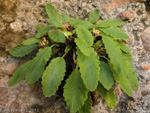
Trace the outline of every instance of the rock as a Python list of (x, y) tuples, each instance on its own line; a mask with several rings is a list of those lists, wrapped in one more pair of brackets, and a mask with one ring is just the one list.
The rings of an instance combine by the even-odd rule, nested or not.
[(142, 92), (142, 95), (143, 97), (149, 93), (149, 90), (146, 90)]
[(9, 109), (10, 107), (11, 112), (16, 113), (21, 112), (19, 108), (20, 108), (20, 104), (17, 102), (13, 101), (10, 106)]
[(145, 49), (145, 50), (150, 51), (150, 27), (148, 27), (148, 29), (147, 27), (141, 35), (142, 43)]
[(10, 22), (14, 21), (14, 18), (13, 18), (8, 15), (4, 15), (6, 16), (2, 16), (2, 19), (6, 21), (6, 22)]
[(132, 10), (129, 9), (125, 11), (120, 14), (119, 16), (124, 19), (128, 19), (129, 20), (134, 18), (135, 16), (135, 12)]
[(137, 101), (141, 98), (142, 94), (141, 96), (141, 90), (135, 91), (136, 90), (132, 90), (133, 93), (132, 98), (135, 100), (133, 101)]
[(1, 111), (1, 107), (2, 109), (4, 105), (5, 106), (8, 101), (7, 99), (0, 99), (0, 113)]
[(86, 7), (87, 5), (86, 1), (85, 3), (84, 1), (82, 4), (82, 7)]
[[(122, 28), (127, 34), (131, 36), (127, 43), (131, 50), (134, 59), (133, 64), (135, 70), (138, 76), (139, 81), (143, 86), (140, 85), (140, 90), (133, 92), (133, 97), (135, 101), (131, 98), (126, 95), (122, 90), (115, 87), (114, 91), (116, 95), (117, 101), (116, 107), (112, 110), (107, 107), (107, 102), (99, 96), (97, 99), (96, 105), (92, 107), (92, 113), (121, 113), (132, 112), (137, 113), (149, 111), (150, 105), (148, 105), (150, 96), (149, 91), (149, 87), (146, 83), (148, 79), (150, 70), (144, 71), (138, 68), (143, 61), (149, 63), (149, 56), (148, 52), (143, 49), (142, 51), (143, 57), (141, 54), (141, 49), (138, 47), (145, 47), (146, 49), (149, 44), (148, 39), (146, 39), (142, 42), (140, 34), (142, 32), (145, 36), (144, 30), (149, 24), (149, 20), (146, 19), (147, 17), (144, 3), (132, 3), (136, 0), (0, 0), (0, 51), (0, 55), (4, 55), (3, 53), (10, 50), (13, 47), (21, 43), (25, 39), (35, 36), (36, 30), (35, 26), (38, 24), (42, 26), (48, 25), (46, 21), (48, 17), (45, 10), (45, 5), (48, 3), (52, 3), (56, 8), (60, 14), (65, 13), (72, 17), (81, 18), (88, 20), (88, 15), (91, 10), (96, 9), (100, 10), (101, 15), (101, 19), (115, 19), (121, 13), (125, 19), (124, 24)], [(0, 75), (0, 87), (2, 90), (0, 88), (0, 108), (25, 109), (30, 108), (34, 105), (39, 105), (43, 111), (40, 113), (51, 113), (62, 112), (69, 113), (69, 111), (65, 104), (65, 103), (62, 97), (60, 102), (56, 99), (60, 98), (56, 96), (56, 95), (50, 98), (45, 98), (42, 91), (41, 81), (38, 81), (39, 85), (27, 85), (24, 81), (14, 87), (8, 88), (8, 81), (10, 80), (10, 76), (7, 75), (11, 74), (15, 71), (8, 72), (14, 66), (10, 66), (10, 69), (9, 68), (8, 57), (8, 53), (4, 56), (7, 60), (4, 62), (3, 58), (0, 63), (0, 67), (8, 68), (7, 73), (4, 77), (4, 74)], [(29, 57), (27, 56), (21, 59), (17, 58), (21, 61)], [(140, 75), (144, 75), (146, 77), (141, 79)], [(134, 16), (129, 13), (133, 11), (135, 14)], [(132, 21), (126, 21), (126, 19), (132, 19)], [(146, 34), (146, 38), (150, 37)], [(0, 71), (0, 74), (5, 70)], [(127, 101), (132, 100), (129, 102)], [(120, 19), (120, 17), (117, 18)]]
[(11, 75), (14, 73), (18, 66), (19, 65), (15, 62), (14, 62), (7, 64), (6, 68), (4, 70), (4, 74)]
[(76, 0), (71, 0), (70, 3), (70, 4), (72, 7), (75, 6), (76, 2)]
[(129, 39), (127, 39), (127, 43), (133, 43), (134, 41), (134, 40), (133, 36), (129, 35)]
[(143, 64), (139, 66), (140, 69), (144, 71), (146, 71), (150, 70), (150, 65), (148, 64)]
[(0, 78), (0, 87), (4, 87), (8, 88), (7, 85), (8, 87), (9, 76), (7, 75), (4, 76), (3, 74)]
[(124, 5), (128, 5), (130, 3), (135, 2), (135, 0), (112, 0), (112, 2), (105, 7), (105, 11), (108, 12), (109, 12), (114, 9), (117, 8), (122, 7)]
[(10, 24), (11, 29), (15, 32), (21, 32), (22, 30), (22, 22), (18, 20)]
[(130, 100), (128, 102), (128, 106), (132, 105), (134, 102)]
[(0, 1), (1, 12), (2, 11), (4, 10), (2, 9), (9, 11), (13, 11), (13, 10), (16, 6), (17, 0), (7, 0), (5, 1)]
[(117, 88), (116, 86), (114, 92), (116, 96), (119, 96), (120, 94), (120, 89), (118, 85)]
[(0, 99), (2, 99), (6, 94), (7, 96), (8, 90), (8, 88), (2, 87), (0, 87)]
[[(144, 96), (149, 93), (150, 93), (150, 82), (146, 83), (148, 84), (145, 84), (144, 88), (141, 90), (142, 94), (141, 92), (142, 96)], [(149, 77), (150, 77), (150, 76), (149, 75)]]

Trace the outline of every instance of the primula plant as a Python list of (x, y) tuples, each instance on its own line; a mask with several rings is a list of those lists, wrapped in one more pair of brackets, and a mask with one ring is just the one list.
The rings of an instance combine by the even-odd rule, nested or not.
[(81, 19), (75, 19), (69, 17), (65, 14), (60, 15), (52, 5), (48, 4), (46, 6), (46, 10), (49, 18), (48, 23), (49, 25), (43, 27), (37, 26), (37, 32), (36, 36), (28, 39), (24, 41), (19, 45), (11, 49), (10, 52), (11, 55), (17, 57), (23, 57), (28, 54), (32, 52), (33, 50), (38, 51), (36, 57), (20, 66), (13, 75), (13, 76), (9, 82), (10, 87), (14, 86), (20, 82), (25, 79), (27, 84), (33, 84), (37, 81), (41, 80), (43, 93), (44, 93), (45, 97), (50, 97), (55, 94), (59, 90), (63, 88), (62, 93), (67, 106), (69, 107), (71, 113), (79, 112), (80, 113), (91, 113), (91, 109), (93, 98), (93, 92), (97, 92), (107, 103), (108, 107), (113, 109), (116, 103), (116, 97), (114, 93), (114, 83), (118, 83), (122, 89), (128, 96), (132, 96), (132, 89), (137, 90), (139, 86), (137, 77), (135, 72), (132, 66), (132, 58), (130, 54), (130, 50), (124, 43), (129, 37), (118, 27), (123, 25), (123, 21), (119, 20), (105, 20), (98, 22), (100, 15), (99, 11), (96, 9), (90, 12), (88, 22)]

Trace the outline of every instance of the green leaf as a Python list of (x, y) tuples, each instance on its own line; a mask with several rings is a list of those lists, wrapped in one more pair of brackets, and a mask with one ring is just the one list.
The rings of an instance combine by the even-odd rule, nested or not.
[(131, 87), (128, 80), (125, 76), (122, 76), (118, 75), (114, 72), (113, 74), (116, 81), (127, 95), (130, 96), (132, 96), (132, 92)]
[(45, 35), (46, 35), (47, 31), (48, 33), (50, 29), (54, 28), (55, 27), (49, 25), (44, 27), (43, 27), (39, 29), (37, 34), (36, 37), (36, 38), (40, 38)]
[(92, 23), (94, 23), (98, 21), (100, 17), (100, 14), (98, 10), (96, 9), (95, 9), (91, 11), (89, 15), (89, 21)]
[(54, 8), (51, 4), (47, 4), (46, 7), (46, 11), (49, 17), (49, 19), (55, 19), (59, 20), (60, 18), (59, 14), (55, 8), (55, 6)]
[(39, 25), (37, 25), (36, 28), (37, 31), (39, 32), (39, 31), (42, 27)]
[(65, 53), (67, 53), (72, 49), (72, 45), (68, 44), (65, 49)]
[(117, 39), (121, 39), (126, 40), (129, 38), (127, 34), (119, 28), (117, 27), (111, 27), (107, 28), (100, 28), (100, 30), (104, 32), (104, 33)]
[(107, 96), (107, 91), (101, 83), (98, 83), (98, 86), (96, 90), (101, 97), (105, 98), (106, 94)]
[(89, 30), (86, 29), (86, 28), (79, 26), (78, 26), (76, 30), (77, 36), (83, 39), (87, 42), (88, 46), (92, 46), (94, 39), (92, 35), (89, 31)]
[(48, 4), (46, 6), (46, 11), (49, 17), (48, 23), (51, 24), (51, 25), (56, 27), (65, 28), (64, 26), (60, 21), (60, 17), (58, 12), (57, 11), (52, 5)]
[[(133, 61), (129, 61), (131, 60), (127, 58), (129, 57), (124, 56), (124, 57), (126, 61), (126, 67), (128, 71), (126, 75), (126, 79), (127, 78), (129, 82), (131, 87), (135, 90), (138, 90), (139, 86), (138, 79), (136, 74), (133, 68), (131, 62)], [(124, 54), (123, 53), (123, 55), (124, 55)]]
[(107, 103), (107, 106), (112, 109), (114, 109), (114, 108), (116, 104), (116, 97), (114, 93), (114, 91), (115, 90), (111, 89), (107, 92), (107, 94), (104, 99)]
[(25, 45), (30, 45), (35, 44), (41, 41), (41, 40), (34, 37), (33, 38), (29, 38), (29, 39), (23, 41), (22, 44)]
[(122, 75), (120, 76), (126, 75), (127, 71), (126, 68), (126, 64), (124, 59), (122, 55), (122, 53), (120, 49), (113, 40), (114, 39), (110, 38), (108, 37), (110, 36), (102, 35), (102, 40), (104, 44), (106, 51), (108, 54), (109, 59), (110, 57), (110, 61), (113, 66), (113, 67), (117, 74)]
[(14, 86), (19, 83), (25, 78), (28, 80), (26, 80), (28, 84), (34, 83), (36, 81), (42, 76), (44, 69), (45, 66), (48, 60), (51, 55), (51, 48), (49, 47), (47, 47), (45, 48), (38, 53), (36, 57), (32, 60), (29, 61), (22, 65), (17, 69), (13, 75), (13, 76), (9, 82), (9, 84), (8, 82), (9, 87)]
[(63, 31), (64, 35), (69, 39), (69, 36), (72, 36), (72, 33), (68, 31)]
[(53, 32), (51, 32), (48, 34), (49, 38), (56, 42), (65, 43), (66, 40), (65, 35), (61, 32), (62, 31), (58, 29)]
[(61, 20), (55, 19), (50, 19), (46, 21), (51, 25), (55, 27), (61, 28), (65, 28), (64, 25), (59, 21)]
[(63, 79), (65, 75), (65, 71), (66, 71), (65, 69), (66, 65), (64, 59), (62, 57), (58, 57), (54, 59), (53, 59), (47, 67), (44, 73), (42, 78), (43, 92), (45, 96), (45, 97), (49, 97), (53, 95), (54, 95), (58, 88), (61, 83), (61, 82)]
[(111, 89), (107, 91), (102, 85), (102, 84), (99, 83), (99, 84), (96, 91), (97, 91), (100, 96), (102, 96), (107, 103), (107, 106), (111, 108), (111, 109), (115, 109), (114, 108), (116, 104), (116, 97), (112, 88)]
[(98, 47), (102, 42), (101, 40), (98, 40), (93, 46), (94, 49)]
[(131, 55), (127, 53), (122, 52), (123, 57), (125, 57), (128, 62), (131, 63), (133, 62), (133, 59)]
[(81, 80), (81, 76), (78, 70), (78, 67), (76, 67), (76, 68), (72, 73), (67, 80), (65, 85), (64, 88), (64, 93), (63, 95), (65, 99), (67, 105), (70, 109), (71, 113), (74, 113), (78, 111), (84, 104), (84, 103), (88, 97), (87, 98), (88, 91), (83, 83), (82, 78)]
[(126, 77), (127, 78), (129, 82), (131, 87), (136, 90), (138, 90), (139, 86), (138, 80), (135, 72), (133, 68), (131, 63), (133, 62), (132, 56), (128, 53), (130, 53), (130, 51), (127, 46), (123, 43), (118, 44), (119, 41), (116, 43), (121, 46), (119, 47), (124, 51), (127, 53), (122, 52), (122, 58), (123, 56), (126, 62), (125, 63), (126, 67), (125, 70), (127, 70)]
[(82, 21), (84, 20), (78, 19), (70, 18), (69, 22), (72, 27), (82, 26), (83, 27), (87, 29), (89, 29), (93, 27), (93, 24), (87, 21)]
[(75, 42), (77, 46), (80, 50), (85, 56), (90, 56), (90, 51), (88, 46), (85, 40), (81, 38), (75, 38)]
[(11, 49), (9, 52), (12, 56), (21, 57), (22, 57), (32, 52), (37, 46), (36, 44), (32, 45), (21, 45), (23, 44), (19, 45)]
[(110, 67), (109, 66), (109, 65), (103, 62), (101, 62), (100, 65), (100, 81), (104, 87), (108, 90), (111, 88), (114, 83), (113, 78), (113, 74)]
[(133, 90), (138, 90), (139, 86), (138, 79), (136, 74), (131, 64), (128, 62), (127, 68), (128, 72), (126, 75), (126, 77), (128, 80), (130, 84), (131, 88), (135, 89)]
[(77, 24), (77, 26), (81, 26), (87, 29), (89, 29), (93, 27), (93, 24), (87, 21), (81, 21), (81, 22)]
[(64, 24), (68, 22), (69, 22), (69, 16), (65, 14), (62, 14), (61, 17), (61, 19)]
[(91, 95), (89, 93), (88, 95), (88, 99), (85, 101), (84, 106), (83, 105), (79, 111), (79, 113), (91, 113), (91, 109), (92, 105)]
[(42, 77), (45, 67), (45, 66), (51, 55), (52, 54), (51, 47), (45, 47), (45, 48), (41, 50), (41, 51), (37, 53), (36, 57), (32, 60), (30, 66), (29, 65), (28, 69), (25, 74), (26, 74), (26, 83), (28, 84), (32, 84), (36, 82), (38, 80), (39, 80), (40, 77)]
[(8, 84), (9, 87), (15, 86), (16, 85), (22, 81), (22, 79), (23, 81), (26, 75), (25, 73), (27, 72), (29, 65), (30, 67), (31, 61), (29, 61), (19, 67), (15, 72), (13, 75), (13, 76), (10, 80)]
[(123, 21), (114, 19), (115, 20), (110, 19), (108, 20), (104, 20), (94, 26), (94, 28), (108, 27), (115, 26), (120, 26), (124, 24), (124, 22)]
[(90, 48), (90, 56), (86, 56), (79, 51), (81, 50), (77, 49), (77, 59), (80, 69), (81, 77), (86, 87), (91, 91), (92, 91), (96, 90), (97, 84), (98, 86), (99, 75), (100, 69), (99, 64), (100, 66), (99, 58), (93, 48)]
[(132, 51), (129, 49), (130, 48), (126, 46), (126, 44), (118, 40), (115, 41), (118, 46), (119, 46), (122, 51), (126, 53), (130, 53)]
[(83, 21), (82, 19), (78, 18), (74, 19), (76, 18), (71, 18), (70, 17), (69, 22), (72, 27), (77, 27), (80, 22)]

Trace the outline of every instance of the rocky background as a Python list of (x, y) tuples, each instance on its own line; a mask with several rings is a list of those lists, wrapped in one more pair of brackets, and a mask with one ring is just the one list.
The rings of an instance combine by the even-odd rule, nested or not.
[(9, 55), (8, 51), (13, 47), (20, 43), (24, 40), (35, 35), (36, 31), (35, 26), (38, 24), (42, 26), (46, 25), (47, 16), (44, 8), (47, 3), (51, 3), (53, 5), (58, 9), (59, 13), (65, 13), (73, 17), (79, 17), (83, 18), (87, 20), (89, 12), (95, 8), (100, 10), (101, 14), (101, 19), (122, 19), (125, 23), (122, 29), (128, 34), (130, 38), (127, 43), (132, 52), (131, 53), (134, 60), (133, 65), (138, 77), (139, 81), (140, 87), (138, 91), (133, 91), (133, 97), (129, 97), (121, 90), (119, 86), (116, 86), (115, 91), (117, 98), (117, 104), (114, 110), (108, 109), (105, 101), (100, 97), (97, 99), (97, 103), (92, 109), (92, 113), (150, 113), (150, 0), (92, 0), (0, 0), (0, 113), (4, 112), (8, 113), (12, 112), (16, 113), (21, 112), (28, 112), (32, 113), (36, 112), (45, 113), (70, 113), (63, 100), (63, 99), (56, 95), (50, 98), (45, 98), (42, 93), (41, 84), (37, 82), (36, 84), (30, 85), (26, 85), (25, 82), (22, 82), (15, 87), (9, 88), (7, 84), (10, 78), (17, 67), (31, 58), (32, 58), (32, 55), (29, 55), (23, 58), (16, 58)]

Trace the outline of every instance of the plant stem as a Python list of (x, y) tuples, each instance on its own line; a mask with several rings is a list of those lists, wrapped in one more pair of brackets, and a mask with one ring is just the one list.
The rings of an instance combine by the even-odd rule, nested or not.
[(77, 63), (75, 57), (76, 57), (75, 52), (73, 49), (73, 59), (74, 63)]
[(57, 44), (54, 44), (50, 46), (51, 48)]
[(104, 56), (98, 55), (100, 57), (105, 58), (108, 62), (110, 65), (110, 60)]
[(66, 52), (62, 57), (64, 58), (67, 54), (69, 52)]

